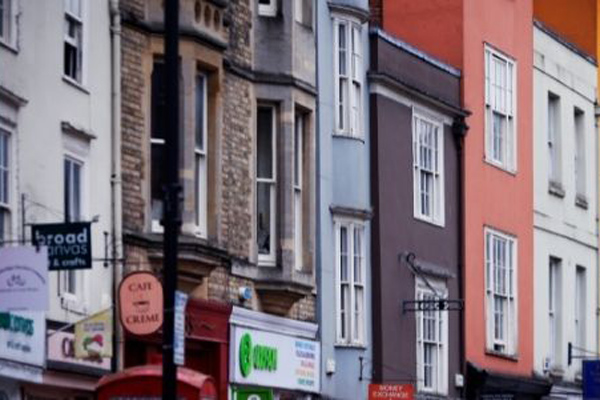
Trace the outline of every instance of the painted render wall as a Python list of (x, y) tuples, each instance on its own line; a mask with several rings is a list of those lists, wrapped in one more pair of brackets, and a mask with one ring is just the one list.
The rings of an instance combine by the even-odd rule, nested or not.
[[(12, 217), (12, 239), (17, 239), (22, 225), (21, 217), (20, 194), (26, 193), (26, 223), (64, 222), (63, 160), (67, 147), (77, 157), (84, 156), (82, 215), (87, 222), (97, 215), (100, 220), (92, 225), (93, 258), (104, 258), (104, 231), (110, 232), (111, 212), (110, 190), (111, 142), (110, 61), (109, 8), (108, 1), (84, 1), (83, 68), (83, 85), (68, 83), (63, 75), (64, 1), (56, 0), (39, 2), (35, 0), (20, 0), (19, 7), (17, 52), (0, 45), (0, 86), (25, 99), (28, 103), (18, 110), (16, 131), (11, 139), (15, 184), (11, 195)], [(93, 262), (93, 269), (76, 271), (80, 296), (72, 306), (78, 313), (67, 311), (61, 304), (61, 299), (57, 293), (57, 272), (50, 272), (50, 310), (46, 317), (53, 320), (73, 322), (111, 305), (111, 269), (103, 266), (102, 262)], [(95, 136), (86, 150), (85, 141), (63, 133), (61, 126), (63, 121)]]
[[(366, 75), (368, 68), (368, 27), (366, 23), (362, 25), (363, 71), (362, 105), (363, 113), (363, 140), (334, 136), (335, 120), (334, 63), (334, 36), (332, 15), (327, 1), (315, 1), (318, 39), (317, 60), (318, 87), (317, 182), (318, 225), (317, 230), (318, 310), (322, 351), (322, 364), (321, 393), (324, 398), (347, 399), (367, 398), (367, 391), (372, 369), (371, 337), (370, 240), (370, 220), (365, 221), (365, 315), (366, 342), (364, 347), (336, 346), (335, 233), (330, 206), (342, 206), (365, 210), (371, 210), (369, 188), (369, 144), (368, 95)], [(364, 12), (368, 10), (368, 0), (338, 1), (332, 3), (356, 7)], [(328, 360), (335, 360), (335, 373), (329, 375), (325, 373)], [(361, 365), (359, 357), (364, 357), (361, 381)]]
[[(576, 360), (570, 368), (567, 364), (567, 342), (575, 342), (574, 313), (577, 295), (575, 283), (576, 269), (578, 265), (586, 268), (586, 349), (594, 352), (598, 350), (597, 335), (597, 296), (598, 230), (596, 222), (597, 208), (597, 140), (594, 113), (597, 83), (596, 66), (559, 42), (551, 35), (536, 26), (534, 32), (534, 169), (535, 277), (535, 350), (534, 369), (539, 374), (544, 374), (544, 359), (550, 355), (550, 339), (546, 333), (550, 332), (548, 309), (549, 256), (562, 258), (562, 300), (559, 314), (563, 316), (560, 325), (562, 331), (561, 350), (557, 366), (564, 371), (564, 380), (573, 381), (580, 370), (580, 363)], [(548, 132), (548, 92), (560, 97), (560, 119), (559, 138), (561, 181), (565, 197), (559, 197), (549, 192), (549, 168), (550, 162), (547, 142)], [(576, 205), (575, 171), (574, 106), (584, 111), (587, 210)]]
[[(532, 131), (532, 61), (533, 35), (532, 31), (533, 5), (532, 0), (514, 1), (457, 0), (430, 2), (415, 2), (408, 0), (385, 0), (383, 14), (384, 28), (411, 44), (462, 70), (462, 107), (473, 113), (466, 121), (470, 131), (465, 141), (465, 297), (466, 360), (501, 373), (530, 376), (533, 365), (533, 194)], [(518, 358), (512, 359), (490, 355), (486, 350), (484, 256), (484, 226), (489, 226), (518, 237), (518, 345)], [(517, 173), (513, 174), (497, 168), (485, 161), (484, 78), (484, 46), (485, 42), (516, 60), (517, 113), (516, 118), (517, 144)], [(445, 11), (443, 19), (438, 12), (438, 8)]]

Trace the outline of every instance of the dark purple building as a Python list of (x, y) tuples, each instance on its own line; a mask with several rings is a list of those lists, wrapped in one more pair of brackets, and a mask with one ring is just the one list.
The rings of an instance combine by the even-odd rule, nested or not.
[(454, 398), (462, 396), (462, 316), (460, 310), (437, 310), (448, 306), (454, 309), (460, 308), (461, 291), (462, 227), (461, 189), (462, 141), (467, 129), (463, 120), (467, 113), (460, 106), (460, 71), (445, 64), (380, 30), (372, 30), (370, 37), (370, 62), (371, 191), (374, 213), (372, 229), (373, 317), (373, 383), (412, 383), (419, 398)]

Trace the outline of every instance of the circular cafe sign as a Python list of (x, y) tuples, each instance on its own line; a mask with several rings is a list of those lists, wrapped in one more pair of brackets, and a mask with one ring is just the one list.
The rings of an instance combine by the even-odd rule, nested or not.
[(121, 323), (128, 332), (135, 335), (146, 335), (154, 333), (162, 326), (163, 320), (163, 290), (161, 282), (151, 272), (135, 272), (126, 276), (122, 281), (119, 287), (119, 310)]

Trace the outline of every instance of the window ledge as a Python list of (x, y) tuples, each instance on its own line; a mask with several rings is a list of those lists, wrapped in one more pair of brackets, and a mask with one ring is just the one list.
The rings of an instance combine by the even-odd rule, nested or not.
[(67, 83), (86, 94), (90, 95), (90, 91), (84, 86), (80, 83), (69, 77), (65, 75), (62, 76), (63, 81)]
[(501, 171), (509, 174), (515, 176), (517, 175), (517, 170), (506, 167), (503, 165), (491, 159), (486, 156), (485, 158), (484, 156), (484, 161), (489, 165)]
[(518, 362), (519, 360), (518, 354), (509, 354), (489, 349), (486, 349), (486, 355), (500, 358), (511, 361)]
[(442, 221), (430, 219), (428, 219), (417, 214), (413, 216), (416, 220), (438, 228), (445, 228), (445, 223)]
[(334, 345), (335, 348), (346, 349), (364, 350), (368, 349), (366, 344), (348, 343), (336, 342)]
[(562, 184), (556, 181), (550, 180), (549, 183), (548, 189), (548, 193), (552, 195), (560, 198), (564, 198), (565, 196), (565, 192), (562, 186)]
[(563, 378), (565, 371), (559, 366), (552, 366), (549, 371), (549, 375), (554, 378), (561, 379)]
[(16, 44), (11, 44), (2, 40), (0, 40), (0, 47), (5, 49), (15, 54), (19, 54), (19, 50), (16, 46)]
[(336, 132), (337, 133), (333, 133), (333, 138), (345, 139), (357, 141), (362, 142), (363, 144), (365, 143), (365, 139), (363, 137), (357, 136), (353, 136)]
[(576, 206), (586, 210), (588, 209), (588, 202), (586, 196), (581, 194), (577, 194), (575, 198), (575, 204)]

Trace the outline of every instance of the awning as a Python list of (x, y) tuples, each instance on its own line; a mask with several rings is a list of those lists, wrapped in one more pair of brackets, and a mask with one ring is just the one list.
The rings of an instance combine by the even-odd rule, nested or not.
[[(145, 365), (143, 366), (133, 367), (111, 375), (104, 376), (98, 383), (96, 391), (99, 400), (108, 400), (115, 397), (133, 398), (137, 400), (153, 400), (160, 399), (162, 391), (162, 365)], [(179, 366), (177, 375), (178, 383), (178, 397), (183, 400), (217, 400), (217, 391), (213, 378), (196, 371)]]
[(552, 386), (551, 382), (531, 376), (530, 377), (499, 374), (493, 371), (481, 368), (470, 362), (467, 365), (467, 399), (474, 399), (533, 400), (537, 400), (549, 394)]

